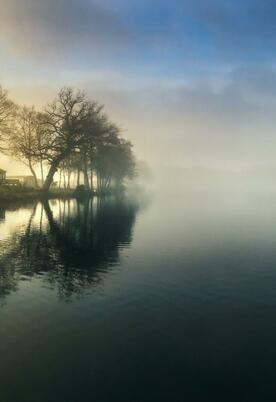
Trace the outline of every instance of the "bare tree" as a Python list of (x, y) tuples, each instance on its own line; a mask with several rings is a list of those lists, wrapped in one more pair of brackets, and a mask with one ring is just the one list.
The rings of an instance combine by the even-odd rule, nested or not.
[(48, 161), (50, 166), (43, 188), (47, 191), (50, 187), (53, 181), (54, 175), (58, 169), (60, 163), (81, 147), (85, 138), (84, 134), (89, 124), (90, 116), (97, 110), (98, 106), (96, 103), (87, 101), (85, 94), (79, 91), (75, 91), (71, 88), (66, 87), (59, 92), (56, 99), (46, 110), (44, 124), (47, 128), (50, 134), (50, 140), (45, 149), (45, 156)]
[(16, 115), (16, 122), (10, 134), (9, 139), (9, 153), (16, 158), (21, 162), (28, 166), (30, 170), (35, 182), (35, 186), (38, 187), (38, 182), (36, 173), (35, 166), (38, 162), (38, 137), (40, 134), (40, 123), (37, 112), (35, 111), (34, 107), (30, 108), (25, 106), (18, 109)]
[[(0, 88), (0, 139), (5, 138), (9, 148), (7, 152), (28, 166), (33, 176), (37, 187), (38, 183), (35, 167), (40, 166), (41, 175), (44, 191), (48, 191), (53, 181), (55, 173), (60, 169), (60, 184), (62, 173), (64, 177), (64, 188), (70, 188), (74, 178), (77, 178), (77, 185), (80, 185), (80, 174), (83, 173), (83, 181), (87, 190), (94, 191), (94, 178), (96, 178), (98, 191), (106, 192), (112, 187), (121, 188), (125, 178), (134, 176), (135, 164), (131, 144), (122, 138), (120, 129), (102, 111), (103, 107), (94, 101), (90, 101), (83, 92), (77, 91), (68, 86), (60, 90), (55, 100), (41, 113), (32, 108), (15, 106), (7, 97), (7, 93)], [(44, 182), (44, 168), (47, 164), (49, 168)]]
[(0, 150), (3, 150), (5, 148), (4, 144), (10, 132), (14, 117), (16, 107), (15, 106), (13, 102), (9, 100), (7, 93), (0, 85)]

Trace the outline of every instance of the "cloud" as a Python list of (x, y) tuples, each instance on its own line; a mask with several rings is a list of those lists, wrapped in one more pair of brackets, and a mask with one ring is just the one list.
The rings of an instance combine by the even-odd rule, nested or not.
[[(1, 7), (0, 22), (1, 46), (6, 49), (1, 59), (5, 67), (1, 72), (2, 84), (12, 89), (11, 93), (21, 102), (35, 103), (40, 105), (50, 99), (57, 88), (66, 85), (80, 86), (101, 102), (105, 103), (112, 118), (128, 130), (126, 134), (132, 139), (138, 154), (150, 160), (171, 158), (182, 163), (211, 159), (218, 162), (238, 160), (273, 159), (276, 142), (273, 135), (275, 130), (276, 82), (274, 43), (276, 36), (276, 9), (274, 0), (207, 0), (93, 0), (0, 0)], [(14, 50), (15, 56), (8, 59), (8, 50)]]
[(194, 16), (205, 33), (215, 52), (215, 56), (225, 57), (232, 62), (242, 60), (263, 62), (264, 58), (272, 60), (275, 57), (274, 52), (276, 29), (276, 13), (275, 2), (271, 0), (264, 1), (260, 0), (233, 0), (230, 2), (218, 0), (212, 0), (208, 1), (200, 0), (196, 0), (196, 5), (194, 9)]
[(215, 65), (219, 63), (237, 64), (241, 62), (260, 61), (273, 61), (276, 30), (276, 10), (274, 0), (234, 0), (230, 2), (225, 0), (175, 0), (170, 2), (163, 0), (86, 0), (0, 0), (1, 9), (0, 18), (0, 27), (1, 43), (4, 48), (11, 49), (17, 53), (34, 57), (38, 60), (47, 57), (51, 60), (55, 58), (62, 58), (75, 64), (83, 65), (89, 60), (106, 63), (128, 63), (131, 57), (132, 63), (149, 64), (158, 63), (168, 67), (174, 64), (180, 67), (188, 63), (194, 64), (203, 62)]
[(232, 71), (230, 75), (231, 86), (239, 89), (240, 93), (242, 93), (248, 98), (252, 100), (252, 97), (256, 99), (256, 101), (260, 103), (264, 100), (266, 100), (271, 103), (276, 97), (276, 72), (275, 68), (264, 65), (260, 66), (256, 66), (246, 66), (238, 68)]
[[(276, 140), (275, 133), (276, 83), (276, 72), (273, 68), (245, 66), (225, 73), (223, 85), (218, 88), (208, 81), (199, 80), (185, 84), (165, 82), (162, 78), (153, 85), (147, 82), (140, 83), (140, 87), (136, 87), (130, 83), (128, 87), (124, 87), (124, 77), (116, 77), (117, 87), (111, 88), (109, 84), (103, 85), (96, 88), (93, 81), (83, 82), (81, 86), (87, 90), (90, 96), (94, 97), (104, 104), (111, 117), (126, 129), (125, 135), (133, 141), (138, 156), (154, 163), (165, 163), (185, 166), (190, 165), (206, 165), (232, 167), (244, 167), (264, 162), (273, 163), (275, 158)], [(266, 77), (266, 84), (262, 86), (262, 81)]]
[[(151, 79), (139, 77), (138, 83), (136, 75), (126, 77), (122, 74), (116, 74), (107, 71), (82, 77), (71, 84), (84, 89), (91, 98), (105, 104), (107, 113), (124, 129), (124, 135), (134, 143), (136, 155), (156, 165), (161, 163), (184, 166), (194, 165), (236, 168), (264, 162), (273, 163), (275, 159), (276, 140), (275, 133), (276, 85), (276, 70), (267, 66), (242, 66), (226, 73), (219, 88), (211, 80), (198, 78), (185, 83), (175, 80), (170, 81), (162, 77)], [(47, 85), (43, 87), (30, 83), (28, 87), (14, 87), (10, 92), (11, 98), (24, 104), (24, 96), (29, 104), (36, 103), (40, 107), (54, 98), (57, 87)]]
[(91, 55), (96, 56), (97, 52), (111, 51), (126, 43), (128, 36), (127, 29), (121, 21), (105, 8), (88, 0), (8, 0), (10, 1), (1, 0), (0, 27), (1, 42), (4, 47), (11, 49), (22, 55), (35, 56), (55, 56), (67, 54), (72, 54), (72, 58), (76, 58), (81, 54)]

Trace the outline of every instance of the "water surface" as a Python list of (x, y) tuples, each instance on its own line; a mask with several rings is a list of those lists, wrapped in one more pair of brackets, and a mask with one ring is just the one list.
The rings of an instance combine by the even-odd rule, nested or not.
[(236, 188), (228, 187), (221, 188), (193, 185), (171, 193), (157, 193), (147, 206), (123, 198), (95, 199), (83, 202), (57, 200), (11, 208), (2, 206), (0, 212), (0, 380), (1, 402), (19, 402), (140, 401), (265, 401), (275, 396), (274, 375), (276, 356), (276, 192), (271, 188), (261, 191), (245, 187)]

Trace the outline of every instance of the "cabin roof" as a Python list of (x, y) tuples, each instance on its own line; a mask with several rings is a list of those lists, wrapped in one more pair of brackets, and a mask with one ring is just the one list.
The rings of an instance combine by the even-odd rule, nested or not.
[(33, 180), (33, 176), (29, 175), (15, 175), (13, 176), (8, 176), (8, 178), (13, 179), (28, 179), (32, 178)]

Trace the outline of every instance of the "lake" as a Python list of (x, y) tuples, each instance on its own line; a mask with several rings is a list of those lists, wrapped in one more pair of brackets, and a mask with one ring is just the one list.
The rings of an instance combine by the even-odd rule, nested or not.
[(98, 402), (197, 401), (264, 401), (275, 396), (274, 373), (276, 358), (276, 191), (271, 187), (259, 189), (249, 185), (204, 186), (190, 183), (178, 190), (166, 192), (158, 191), (146, 200), (132, 201), (128, 197), (95, 199), (82, 202), (71, 200), (52, 200), (48, 202), (14, 206), (0, 206), (0, 402), (70, 402), (93, 401)]

